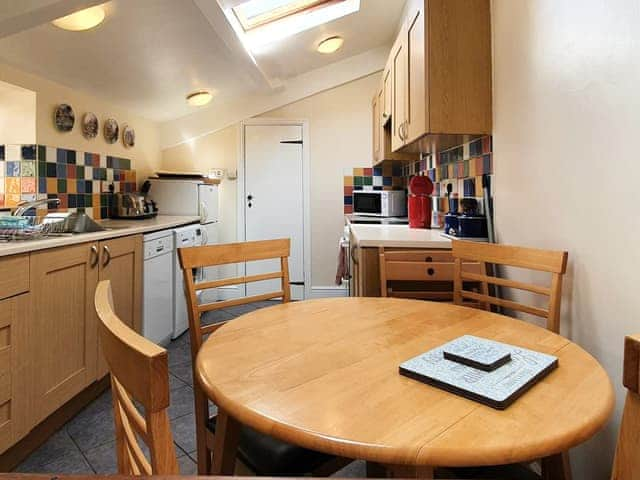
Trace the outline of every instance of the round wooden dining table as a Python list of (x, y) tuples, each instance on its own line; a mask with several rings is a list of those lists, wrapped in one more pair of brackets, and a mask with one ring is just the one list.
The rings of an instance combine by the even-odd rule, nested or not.
[[(590, 438), (604, 426), (613, 411), (614, 397), (611, 382), (601, 365), (585, 350), (565, 338), (527, 322), (473, 308), (414, 300), (354, 297), (312, 300), (282, 304), (248, 313), (222, 326), (205, 341), (197, 357), (196, 377), (204, 391), (219, 408), (214, 453), (214, 474), (232, 474), (241, 423), (287, 442), (342, 457), (364, 460), (387, 467), (395, 476), (431, 477), (433, 466), (485, 466), (547, 459), (548, 468), (558, 469), (566, 451)], [(467, 333), (557, 356), (559, 366), (504, 410), (498, 410), (398, 374), (398, 366), (406, 360)]]

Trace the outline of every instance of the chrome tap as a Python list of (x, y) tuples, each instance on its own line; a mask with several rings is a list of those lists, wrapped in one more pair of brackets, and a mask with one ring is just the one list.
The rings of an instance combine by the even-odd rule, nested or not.
[(60, 200), (57, 198), (50, 198), (48, 199), (43, 199), (30, 202), (24, 202), (20, 203), (14, 211), (12, 215), (15, 216), (21, 216), (25, 214), (29, 209), (38, 207), (38, 206), (47, 204), (52, 203), (56, 206), (60, 206)]

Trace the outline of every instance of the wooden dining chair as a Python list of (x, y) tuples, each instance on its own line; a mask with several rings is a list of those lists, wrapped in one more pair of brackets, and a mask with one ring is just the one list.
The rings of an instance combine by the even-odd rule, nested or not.
[[(277, 239), (261, 241), (243, 242), (178, 249), (180, 264), (183, 271), (189, 317), (192, 364), (196, 379), (195, 360), (205, 336), (220, 328), (226, 321), (202, 326), (201, 317), (203, 313), (265, 300), (280, 298), (285, 304), (291, 300), (289, 281), (288, 260), (290, 249), (290, 239)], [(244, 426), (239, 434), (238, 459), (255, 474), (269, 476), (284, 475), (291, 476), (308, 474), (325, 475), (337, 470), (345, 464), (334, 457), (286, 443)], [(194, 382), (198, 467), (199, 475), (211, 473), (216, 417), (209, 417), (208, 398), (196, 382)], [(279, 260), (279, 269), (273, 272), (195, 283), (193, 269), (264, 260), (268, 259)], [(229, 285), (236, 285), (274, 279), (280, 280), (279, 288), (271, 292), (240, 298), (203, 304), (199, 304), (197, 292)]]
[[(562, 282), (566, 269), (568, 253), (564, 251), (556, 251), (459, 240), (453, 240), (452, 245), (452, 254), (454, 258), (454, 303), (460, 305), (466, 300), (478, 302), (488, 310), (494, 305), (529, 314), (545, 319), (547, 329), (559, 334), (559, 322), (562, 291)], [(550, 274), (550, 286), (543, 286), (494, 276), (485, 271), (487, 265), (516, 267)], [(547, 308), (532, 306), (490, 294), (489, 285), (512, 288), (548, 297)], [(462, 267), (466, 261), (478, 262), (484, 269), (479, 273), (469, 272)], [(479, 292), (464, 289), (464, 282), (478, 282), (481, 287)]]
[[(102, 350), (110, 371), (115, 425), (118, 473), (122, 475), (170, 475), (179, 474), (179, 470), (167, 411), (170, 401), (168, 363), (167, 351), (138, 334), (121, 321), (114, 312), (110, 280), (104, 280), (98, 284), (95, 294), (94, 302), (99, 321), (98, 329)], [(149, 447), (150, 459), (145, 456), (139, 443), (139, 438)], [(134, 404), (135, 400), (145, 409), (141, 414)]]
[[(409, 298), (440, 301), (453, 301), (453, 291), (454, 267), (453, 258), (450, 251), (424, 250), (388, 250), (383, 247), (379, 247), (379, 268), (381, 297), (390, 297)], [(462, 265), (464, 270), (471, 273), (480, 273), (480, 264), (472, 262), (466, 262)]]
[(640, 421), (640, 335), (630, 335), (625, 338), (623, 368), (623, 384), (627, 390), (621, 424), (615, 454), (611, 478), (613, 480), (640, 480)]

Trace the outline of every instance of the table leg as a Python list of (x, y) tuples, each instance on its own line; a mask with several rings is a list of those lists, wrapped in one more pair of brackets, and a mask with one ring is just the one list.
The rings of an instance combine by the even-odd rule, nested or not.
[(429, 466), (401, 465), (386, 465), (386, 468), (389, 474), (390, 478), (405, 478), (428, 479), (430, 480), (434, 478), (434, 468)]
[(572, 480), (571, 468), (569, 458), (569, 452), (566, 451), (559, 454), (554, 455), (541, 459), (542, 477), (543, 480)]
[(212, 475), (233, 475), (235, 466), (236, 456), (240, 432), (240, 423), (219, 408), (216, 421), (216, 429), (214, 441), (213, 462)]

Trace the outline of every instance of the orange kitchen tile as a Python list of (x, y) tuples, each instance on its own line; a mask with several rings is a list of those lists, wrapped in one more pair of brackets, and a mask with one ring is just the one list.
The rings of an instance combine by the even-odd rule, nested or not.
[(21, 197), (20, 194), (17, 194), (9, 193), (5, 195), (5, 206), (8, 207), (14, 207), (18, 205), (21, 201)]
[(364, 176), (364, 168), (354, 168), (354, 176)]
[(73, 194), (77, 193), (77, 181), (75, 180), (71, 180), (67, 182), (67, 193)]
[(7, 194), (11, 194), (20, 196), (21, 190), (21, 183), (19, 177), (5, 177), (5, 189)]
[(46, 181), (47, 193), (57, 193), (58, 189), (57, 184), (57, 178), (47, 178)]
[(353, 186), (353, 176), (344, 176), (344, 186)]
[(99, 212), (100, 202), (100, 194), (98, 193), (94, 193), (92, 196), (92, 203), (93, 207), (98, 207), (97, 211)]

